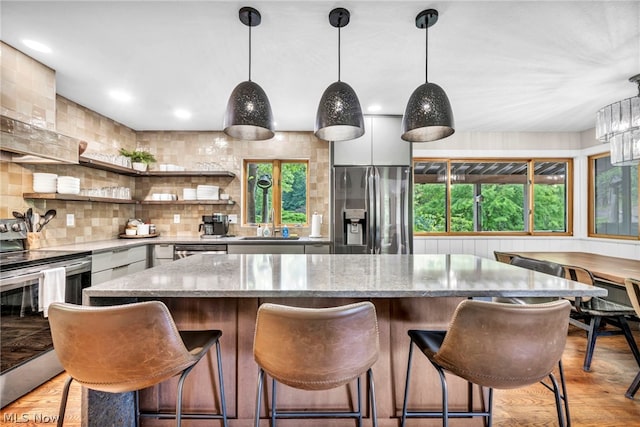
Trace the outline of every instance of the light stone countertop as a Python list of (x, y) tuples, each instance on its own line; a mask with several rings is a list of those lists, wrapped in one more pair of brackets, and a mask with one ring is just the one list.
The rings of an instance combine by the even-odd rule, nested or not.
[(144, 297), (148, 298), (185, 297), (353, 297), (364, 298), (441, 297), (525, 297), (606, 296), (606, 290), (471, 255), (315, 255), (270, 255), (266, 254), (214, 255), (196, 255), (103, 283), (83, 290), (86, 304), (87, 298), (116, 297)]

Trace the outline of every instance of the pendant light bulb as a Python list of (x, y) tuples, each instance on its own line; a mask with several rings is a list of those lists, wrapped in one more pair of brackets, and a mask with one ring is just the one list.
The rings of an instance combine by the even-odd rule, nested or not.
[(352, 87), (340, 79), (340, 49), (340, 29), (348, 24), (350, 19), (350, 12), (343, 8), (336, 8), (329, 13), (329, 21), (332, 26), (338, 28), (338, 80), (330, 85), (324, 92), (319, 103), (316, 117), (315, 134), (318, 138), (328, 141), (341, 141), (354, 139), (363, 135), (365, 131), (364, 126), (364, 118), (358, 97)]
[(271, 139), (274, 135), (274, 124), (272, 109), (267, 95), (259, 85), (251, 80), (251, 28), (261, 23), (261, 15), (256, 9), (249, 7), (242, 7), (239, 12), (239, 18), (242, 23), (249, 27), (249, 79), (237, 85), (232, 92), (227, 104), (223, 128), (225, 134), (237, 139), (253, 141)]
[(402, 139), (411, 142), (425, 142), (437, 140), (448, 137), (455, 132), (453, 114), (449, 100), (444, 90), (439, 85), (428, 82), (428, 28), (436, 23), (438, 18), (438, 12), (432, 8), (419, 13), (416, 18), (416, 28), (425, 29), (426, 37), (425, 83), (417, 88), (412, 94), (407, 104), (402, 123)]

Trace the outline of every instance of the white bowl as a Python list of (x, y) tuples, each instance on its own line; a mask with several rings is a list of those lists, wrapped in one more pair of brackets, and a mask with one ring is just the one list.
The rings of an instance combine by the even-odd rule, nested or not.
[(126, 228), (125, 231), (125, 235), (135, 235), (137, 234), (137, 230), (135, 229)]

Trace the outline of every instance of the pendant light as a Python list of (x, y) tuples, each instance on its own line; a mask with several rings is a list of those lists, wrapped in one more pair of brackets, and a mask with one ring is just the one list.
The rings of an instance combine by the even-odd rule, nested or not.
[(454, 133), (454, 122), (452, 109), (447, 95), (441, 87), (428, 81), (428, 28), (436, 23), (438, 18), (438, 12), (432, 8), (421, 12), (416, 17), (416, 28), (425, 29), (426, 39), (425, 83), (417, 88), (412, 94), (406, 107), (402, 122), (402, 139), (411, 142), (425, 142), (437, 140), (447, 137)]
[(363, 135), (365, 131), (364, 126), (364, 120), (359, 100), (355, 92), (351, 86), (340, 80), (340, 29), (348, 24), (350, 19), (350, 12), (343, 8), (334, 8), (329, 15), (329, 21), (332, 26), (338, 28), (338, 81), (331, 84), (323, 93), (317, 111), (315, 127), (315, 135), (322, 140), (331, 141), (341, 141), (354, 139)]
[(610, 143), (611, 151), (610, 159), (613, 166), (630, 166), (640, 164), (640, 74), (630, 77), (629, 81), (638, 85), (638, 95), (634, 97), (622, 100), (609, 105), (598, 111), (596, 117), (596, 138), (604, 143)]
[(261, 23), (261, 15), (256, 9), (249, 7), (242, 7), (239, 11), (239, 18), (242, 23), (249, 27), (249, 79), (237, 85), (234, 89), (228, 101), (223, 127), (226, 134), (234, 138), (251, 141), (258, 140), (267, 140), (274, 136), (273, 116), (269, 100), (263, 89), (257, 84), (251, 80), (251, 28)]

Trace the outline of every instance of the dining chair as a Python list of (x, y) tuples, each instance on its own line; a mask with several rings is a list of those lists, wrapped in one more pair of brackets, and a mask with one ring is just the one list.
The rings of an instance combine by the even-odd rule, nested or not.
[[(160, 301), (145, 302), (105, 307), (84, 306), (65, 303), (53, 303), (49, 309), (49, 322), (55, 351), (63, 367), (69, 376), (64, 385), (57, 427), (62, 427), (70, 385), (75, 380), (87, 389), (112, 393), (135, 392), (135, 421), (138, 426), (140, 417), (175, 418), (177, 427), (181, 426), (182, 419), (221, 419), (224, 427), (228, 426), (219, 340), (223, 333), (219, 330), (178, 331), (168, 308)], [(187, 375), (208, 352), (214, 344), (216, 348), (220, 403), (220, 412), (214, 414), (194, 413), (182, 413), (183, 386)], [(140, 412), (138, 405), (138, 390), (158, 384), (179, 374), (175, 413), (157, 412)]]
[(517, 255), (505, 252), (494, 251), (494, 256), (496, 261), (505, 263), (510, 264), (512, 258)]
[[(509, 262), (512, 265), (523, 268), (539, 272), (558, 277), (563, 277), (564, 271), (561, 265), (553, 262), (528, 258), (513, 255)], [(530, 304), (548, 302), (558, 299), (553, 297), (523, 297), (509, 299), (513, 302)], [(495, 301), (500, 302), (508, 302), (503, 298), (496, 298)]]
[[(585, 298), (575, 297), (569, 323), (575, 326), (587, 331), (587, 346), (583, 366), (583, 371), (590, 371), (591, 364), (596, 344), (597, 338), (601, 336), (624, 335), (631, 351), (636, 361), (640, 367), (640, 354), (627, 321), (627, 317), (635, 315), (634, 307), (612, 301), (605, 298), (597, 297)], [(593, 286), (595, 285), (595, 279), (590, 271), (581, 267), (565, 265), (563, 267), (565, 274), (565, 278)], [(606, 324), (612, 326), (617, 329), (605, 328)]]
[[(560, 378), (564, 384), (564, 374), (562, 369), (561, 358), (566, 344), (570, 303), (565, 300), (536, 304), (512, 304), (464, 299), (457, 307), (448, 330), (409, 330), (410, 343), (401, 424), (404, 427), (407, 418), (442, 418), (442, 426), (447, 427), (450, 418), (486, 417), (487, 425), (492, 424), (493, 389), (515, 389), (540, 382), (554, 393), (558, 421), (560, 426), (571, 425), (567, 406), (561, 402), (567, 398), (561, 392), (553, 371), (557, 364)], [(442, 411), (408, 411), (408, 399), (413, 349), (414, 345), (420, 349), (439, 374), (442, 397)], [(480, 387), (481, 396), (485, 397), (484, 388), (488, 389), (488, 400), (484, 401), (482, 409), (474, 410), (471, 391), (469, 395), (468, 410), (451, 411), (448, 405), (448, 387), (445, 372), (450, 373)], [(551, 385), (547, 384), (544, 379), (550, 379)], [(522, 420), (521, 424), (525, 425), (527, 420)]]
[[(360, 427), (363, 419), (360, 377), (366, 374), (368, 379), (368, 400), (371, 406), (372, 425), (377, 427), (377, 416), (372, 368), (379, 356), (379, 342), (377, 318), (374, 305), (368, 301), (336, 307), (324, 308), (302, 308), (268, 303), (262, 304), (258, 310), (254, 339), (254, 358), (259, 367), (255, 416), (255, 427), (259, 427), (262, 392), (265, 373), (272, 377), (271, 410), (271, 427), (276, 427), (276, 418), (356, 418)], [(355, 401), (356, 411), (278, 411), (276, 403), (276, 386), (279, 382), (295, 389), (318, 391), (333, 389), (353, 382), (355, 379), (357, 394)]]
[[(637, 316), (640, 317), (640, 279), (628, 278), (625, 281), (625, 287), (630, 300), (635, 311)], [(625, 393), (626, 397), (633, 399), (635, 395), (640, 388), (640, 370)]]

